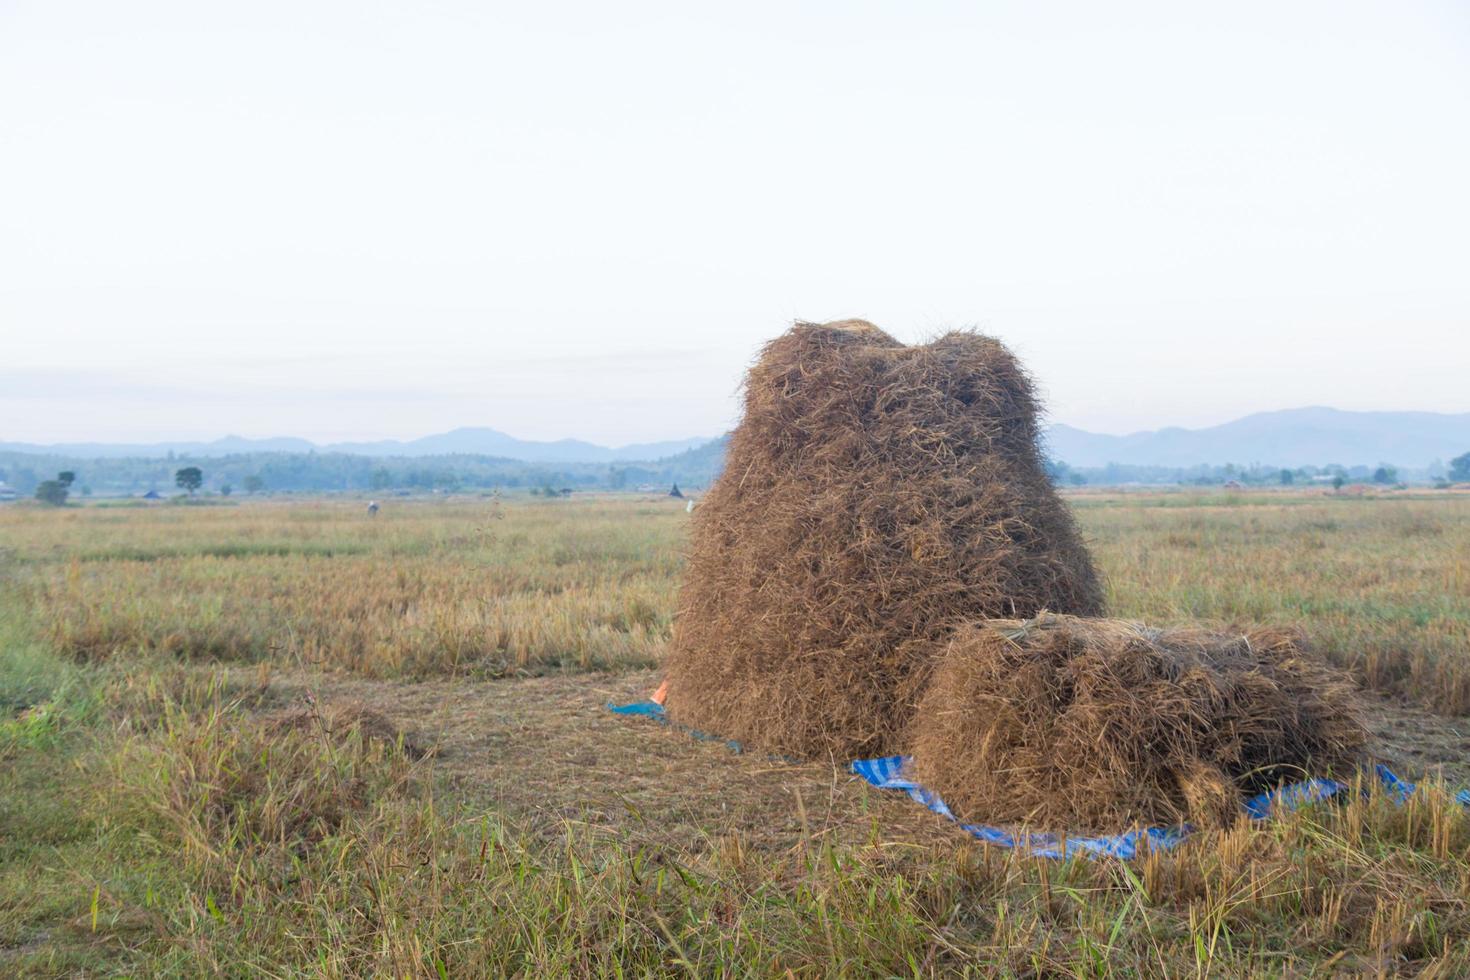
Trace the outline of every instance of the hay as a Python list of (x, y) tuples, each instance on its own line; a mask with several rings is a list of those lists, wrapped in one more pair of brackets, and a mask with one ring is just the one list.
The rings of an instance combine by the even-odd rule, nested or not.
[(1239, 817), (1243, 797), (1288, 780), (1348, 771), (1359, 759), (1367, 734), (1356, 712), (1353, 683), (1315, 658), (1299, 632), (1257, 628), (1238, 633), (1195, 629), (1153, 630), (1135, 623), (1045, 615), (1028, 622), (992, 621), (958, 632), (945, 651), (919, 707), (912, 738), (914, 775), (939, 793), (961, 819), (992, 824), (1026, 824), (1053, 830), (1104, 831), (1135, 824), (1221, 825)]
[(746, 380), (744, 418), (731, 437), (723, 473), (694, 512), (689, 553), (667, 669), (669, 713), (682, 723), (772, 751), (842, 758), (896, 751), (939, 643), (953, 627), (982, 617), (1032, 615), (1043, 609), (1092, 614), (1101, 611), (1102, 590), (1070, 515), (1046, 478), (1038, 445), (1037, 404), (1028, 377), (999, 341), (971, 333), (950, 333), (927, 345), (906, 347), (863, 320), (823, 325), (801, 324), (768, 345)]

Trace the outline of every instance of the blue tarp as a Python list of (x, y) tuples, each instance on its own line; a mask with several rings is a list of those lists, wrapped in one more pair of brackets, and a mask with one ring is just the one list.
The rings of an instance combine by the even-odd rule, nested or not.
[(650, 700), (631, 703), (626, 705), (616, 705), (609, 703), (606, 707), (615, 714), (626, 715), (648, 716), (656, 718), (662, 721), (666, 721), (665, 712), (663, 706)]
[[(1047, 833), (1016, 834), (999, 827), (977, 824), (961, 824), (961, 829), (985, 843), (1008, 848), (1019, 847), (1038, 857), (1067, 858), (1079, 855), (1092, 858), (1108, 856), (1129, 859), (1151, 850), (1169, 850), (1183, 841), (1192, 831), (1188, 825), (1172, 828), (1147, 828), (1111, 835), (1076, 837)], [(953, 821), (959, 821), (937, 794), (902, 775), (910, 758), (900, 755), (852, 761), (849, 770), (877, 788), (906, 792), (915, 802)], [(1332, 780), (1312, 778), (1249, 798), (1243, 806), (1252, 819), (1266, 820), (1275, 814), (1332, 798), (1348, 788), (1348, 784)], [(1415, 785), (1401, 779), (1381, 763), (1375, 767), (1375, 775), (1392, 797), (1401, 804), (1413, 794)], [(620, 706), (609, 704), (607, 708), (617, 714), (651, 717), (663, 723), (668, 722), (663, 706), (649, 700)], [(1470, 789), (1458, 791), (1455, 800), (1470, 808)], [(726, 742), (737, 752), (741, 748), (738, 742)], [(697, 738), (711, 738), (699, 732), (690, 732)]]
[[(976, 824), (962, 824), (961, 828), (983, 842), (1002, 847), (1023, 847), (1038, 856), (1060, 858), (1081, 854), (1094, 857), (1109, 856), (1129, 859), (1148, 849), (1168, 849), (1179, 843), (1189, 833), (1187, 828), (1137, 830), (1110, 836), (1092, 837), (1061, 837), (1055, 834), (1039, 833), (1017, 836), (1002, 828)], [(957, 820), (942, 799), (932, 791), (904, 777), (902, 771), (908, 760), (904, 755), (853, 761), (849, 769), (877, 788), (905, 791), (914, 801), (951, 820)]]
[[(650, 717), (664, 724), (670, 723), (663, 706), (651, 700), (646, 700), (623, 705), (608, 704), (607, 708), (615, 714)], [(679, 726), (693, 738), (708, 741), (723, 741), (733, 752), (743, 752), (743, 747), (738, 741), (725, 739), (699, 731)]]

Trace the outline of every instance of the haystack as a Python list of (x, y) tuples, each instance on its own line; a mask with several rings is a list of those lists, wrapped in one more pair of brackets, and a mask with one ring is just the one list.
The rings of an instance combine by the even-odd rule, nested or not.
[(912, 729), (913, 773), (939, 793), (959, 819), (992, 824), (1026, 824), (1051, 830), (1115, 830), (1135, 823), (1217, 825), (1236, 818), (1245, 796), (1309, 775), (1351, 771), (1366, 742), (1350, 679), (1319, 661), (1298, 631), (1257, 628), (1238, 633), (1196, 629), (1158, 630), (1122, 621), (1046, 615), (1027, 622), (999, 621), (977, 624), (954, 635), (935, 670)]
[(940, 643), (952, 628), (982, 617), (1033, 615), (1043, 609), (1096, 614), (1103, 604), (1099, 582), (1069, 512), (1048, 482), (1038, 444), (1037, 404), (1029, 378), (1000, 342), (974, 333), (950, 333), (924, 346), (905, 346), (862, 320), (799, 325), (767, 346), (746, 380), (744, 417), (730, 439), (723, 473), (694, 512), (687, 566), (667, 669), (667, 709), (676, 721), (768, 750), (841, 759), (896, 751)]

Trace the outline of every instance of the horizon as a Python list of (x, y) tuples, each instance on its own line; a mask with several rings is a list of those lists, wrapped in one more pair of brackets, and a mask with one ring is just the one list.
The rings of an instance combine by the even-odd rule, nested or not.
[[(509, 429), (494, 425), (469, 424), (405, 437), (389, 437), (336, 440), (316, 440), (286, 432), (256, 436), (231, 431), (217, 436), (119, 440), (84, 439), (50, 442), (11, 438), (0, 431), (0, 446), (21, 445), (48, 449), (63, 449), (74, 446), (125, 446), (152, 447), (173, 444), (195, 444), (206, 446), (237, 440), (248, 442), (294, 441), (307, 442), (315, 449), (333, 450), (339, 447), (391, 443), (409, 444), (434, 437), (470, 432), (490, 432), (522, 443), (545, 445), (564, 443), (583, 443), (599, 449), (616, 451), (648, 445), (679, 443), (707, 444), (728, 435), (731, 429), (711, 434), (696, 434), (657, 439), (601, 442), (573, 434), (542, 439), (525, 437)], [(1449, 417), (1470, 416), (1470, 412), (1438, 412), (1415, 409), (1344, 409), (1327, 405), (1302, 405), (1258, 410), (1217, 423), (1193, 426), (1166, 424), (1123, 432), (1107, 432), (1077, 426), (1042, 417), (1043, 430), (1059, 426), (1095, 436), (1122, 438), (1173, 431), (1197, 432), (1216, 428), (1260, 416), (1322, 411), (1354, 415), (1417, 414)]]
[(223, 8), (165, 0), (60, 6), (24, 0), (0, 8), (0, 186), (16, 189), (0, 212), (1, 419), (16, 440), (142, 442), (283, 431), (321, 442), (411, 438), (478, 417), (538, 441), (574, 435), (604, 445), (729, 430), (737, 415), (739, 380), (761, 346), (793, 321), (864, 316), (906, 343), (969, 326), (1003, 339), (1034, 375), (1052, 420), (1092, 432), (1126, 434), (1160, 424), (1206, 428), (1283, 401), (1364, 410), (1470, 411), (1462, 366), (1470, 361), (1469, 127), (1450, 125), (1470, 84), (1470, 13), (1457, 4), (1253, 3), (1185, 10), (1170, 4), (893, 8), (825, 4), (696, 9), (669, 2), (520, 9), (449, 0), (432, 8), (282, 3)]

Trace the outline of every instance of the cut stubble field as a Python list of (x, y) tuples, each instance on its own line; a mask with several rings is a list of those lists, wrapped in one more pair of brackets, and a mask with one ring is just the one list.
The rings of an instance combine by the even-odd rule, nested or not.
[[(651, 690), (672, 620), (688, 516), (677, 500), (613, 497), (539, 501), (393, 502), (372, 520), (357, 502), (251, 500), (234, 507), (0, 509), (0, 650), (0, 971), (452, 975), (686, 971), (696, 973), (1272, 973), (1338, 969), (1454, 975), (1470, 968), (1470, 823), (1432, 784), (1406, 808), (1369, 795), (1260, 827), (1240, 824), (1135, 864), (1052, 864), (973, 845), (933, 815), (853, 781), (839, 759), (798, 762), (757, 757), (603, 709)], [(1159, 494), (1076, 495), (1071, 501), (1105, 578), (1111, 614), (1156, 623), (1295, 623), (1366, 688), (1378, 755), (1412, 776), (1470, 779), (1470, 498)]]

